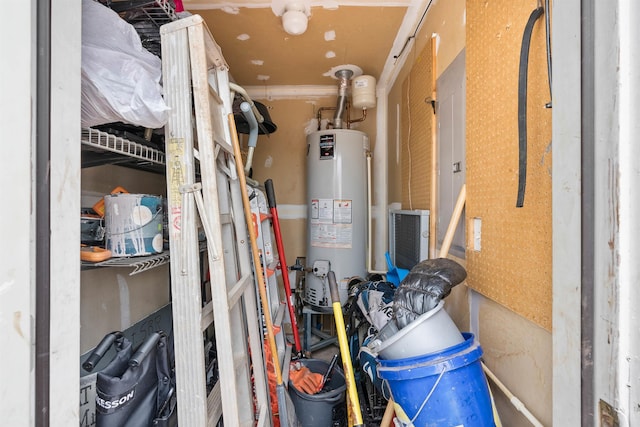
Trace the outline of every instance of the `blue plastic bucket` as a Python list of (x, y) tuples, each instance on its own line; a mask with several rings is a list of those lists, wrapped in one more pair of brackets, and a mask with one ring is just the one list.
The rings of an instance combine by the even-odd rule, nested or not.
[(482, 350), (472, 334), (465, 334), (465, 342), (451, 347), (439, 352), (412, 358), (389, 360), (378, 359), (377, 374), (388, 384), (394, 401), (403, 411), (395, 411), (399, 421), (409, 426), (430, 427), (454, 426), (459, 427), (495, 427), (490, 395), (486, 379), (480, 361)]

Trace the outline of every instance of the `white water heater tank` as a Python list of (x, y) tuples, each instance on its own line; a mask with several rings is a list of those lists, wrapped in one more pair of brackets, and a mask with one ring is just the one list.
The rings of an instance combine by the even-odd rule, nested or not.
[(370, 149), (369, 138), (364, 132), (347, 129), (331, 129), (313, 132), (307, 136), (307, 191), (308, 217), (306, 266), (312, 270), (305, 277), (305, 302), (316, 309), (331, 309), (332, 304), (327, 275), (330, 270), (334, 272), (338, 285), (341, 303), (347, 303), (350, 280), (355, 277), (366, 277), (367, 177), (367, 159)]
[(366, 75), (362, 75), (352, 79), (352, 105), (356, 108), (365, 108), (367, 109), (376, 107), (376, 79), (372, 76)]

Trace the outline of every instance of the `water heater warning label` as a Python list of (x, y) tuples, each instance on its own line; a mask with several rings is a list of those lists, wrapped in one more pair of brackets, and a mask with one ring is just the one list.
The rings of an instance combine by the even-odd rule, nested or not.
[(352, 200), (333, 200), (333, 217), (335, 223), (347, 224), (351, 224), (352, 220)]
[(312, 199), (311, 204), (311, 219), (319, 219), (326, 222), (333, 222), (333, 199)]
[(346, 199), (311, 199), (311, 208), (310, 229), (311, 245), (316, 247), (339, 248), (351, 248), (353, 236), (352, 221), (352, 200)]
[(334, 248), (344, 248), (348, 249), (352, 247), (352, 239), (353, 233), (351, 224), (341, 224), (323, 223), (318, 220), (313, 220), (312, 218), (310, 225), (311, 246), (317, 247)]

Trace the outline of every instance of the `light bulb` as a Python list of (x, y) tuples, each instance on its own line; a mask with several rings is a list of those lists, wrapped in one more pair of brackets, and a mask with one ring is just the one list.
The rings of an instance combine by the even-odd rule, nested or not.
[(300, 35), (304, 33), (307, 29), (308, 19), (305, 13), (303, 8), (301, 8), (297, 5), (287, 5), (284, 13), (282, 16), (282, 21), (284, 30), (289, 34), (294, 35)]

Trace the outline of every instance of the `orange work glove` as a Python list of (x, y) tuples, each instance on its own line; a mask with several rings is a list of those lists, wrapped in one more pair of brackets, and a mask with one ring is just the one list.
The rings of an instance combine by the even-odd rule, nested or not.
[(312, 395), (318, 393), (322, 382), (322, 375), (318, 373), (312, 373), (305, 365), (297, 369), (292, 364), (289, 374), (290, 379), (295, 388), (307, 394), (311, 394)]

